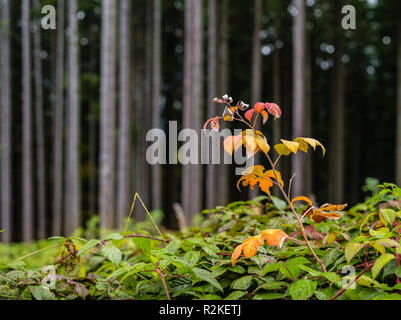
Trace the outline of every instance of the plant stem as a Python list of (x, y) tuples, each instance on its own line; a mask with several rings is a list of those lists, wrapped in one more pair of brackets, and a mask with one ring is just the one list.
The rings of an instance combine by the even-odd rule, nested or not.
[(167, 285), (165, 281), (164, 274), (158, 269), (160, 268), (156, 268), (156, 272), (160, 275), (164, 288), (166, 295), (168, 300), (172, 300), (171, 299), (167, 286)]
[(334, 300), (335, 299), (342, 294), (356, 281), (366, 272), (373, 266), (373, 264), (369, 266), (368, 266), (355, 278), (344, 288), (340, 290), (337, 294), (330, 299), (330, 300)]
[[(327, 271), (323, 263), (316, 254), (310, 244), (306, 233), (302, 222), (291, 202), (280, 183), (277, 183), (278, 186), (285, 199), (289, 205), (297, 220), (300, 227), (301, 233), (305, 241), (305, 243), (309, 250), (312, 254), (321, 267), (324, 272), (328, 272)], [(279, 181), (275, 166), (275, 165), (269, 155), (267, 153), (267, 158), (272, 168), (276, 181)]]

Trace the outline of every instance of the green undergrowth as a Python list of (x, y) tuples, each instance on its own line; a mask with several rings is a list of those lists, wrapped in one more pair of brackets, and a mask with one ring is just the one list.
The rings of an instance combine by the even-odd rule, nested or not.
[[(205, 211), (195, 217), (193, 227), (179, 232), (163, 231), (163, 238), (147, 223), (129, 225), (129, 231), (122, 233), (110, 233), (102, 237), (97, 236), (96, 221), (70, 238), (57, 237), (31, 244), (0, 245), (0, 299), (40, 300), (111, 299), (152, 299), (249, 300), (296, 299), (327, 300), (332, 298), (358, 300), (401, 299), (400, 239), (401, 213), (400, 207), (401, 189), (392, 184), (385, 184), (378, 187), (367, 200), (342, 213), (342, 219), (311, 225), (306, 220), (306, 230), (317, 254), (323, 261), (328, 272), (324, 274), (305, 246), (287, 240), (282, 248), (265, 246), (258, 248), (258, 253), (249, 260), (242, 256), (233, 268), (231, 261), (231, 255), (235, 247), (248, 237), (254, 235), (267, 228), (280, 228), (292, 237), (302, 240), (301, 235), (297, 233), (297, 222), (285, 202), (275, 197), (259, 197), (252, 201), (231, 203), (227, 206)], [(161, 222), (161, 213), (154, 213), (157, 224)], [(306, 207), (299, 207), (300, 212)]]

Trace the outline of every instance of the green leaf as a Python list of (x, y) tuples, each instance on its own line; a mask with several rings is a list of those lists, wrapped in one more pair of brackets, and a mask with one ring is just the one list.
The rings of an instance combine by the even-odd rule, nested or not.
[(245, 295), (246, 292), (242, 291), (235, 291), (231, 293), (223, 300), (237, 300), (241, 298)]
[(356, 243), (352, 242), (354, 243), (349, 243), (345, 248), (345, 256), (347, 260), (348, 263), (351, 263), (350, 262), (355, 255), (364, 247), (364, 244), (362, 243)]
[(377, 299), (374, 300), (401, 300), (401, 295), (396, 293), (392, 293), (394, 294), (386, 294), (381, 297)]
[(112, 240), (120, 240), (124, 238), (121, 234), (117, 233), (113, 233), (106, 235), (104, 238), (105, 241)]
[(395, 257), (393, 254), (386, 253), (386, 254), (380, 256), (375, 262), (372, 268), (372, 276), (374, 280), (380, 272), (383, 267), (390, 261), (396, 258)]
[(267, 274), (268, 273), (279, 270), (281, 266), (281, 264), (279, 263), (272, 263), (274, 264), (269, 264), (264, 268), (260, 274), (260, 276), (263, 276)]
[(189, 251), (191, 252), (187, 252), (182, 259), (183, 262), (188, 264), (191, 267), (195, 266), (198, 262), (200, 258), (200, 252), (198, 251)]
[(291, 259), (286, 262), (287, 265), (300, 265), (311, 264), (311, 262), (307, 259), (303, 257), (297, 257), (292, 259)]
[(295, 282), (289, 287), (289, 292), (293, 300), (306, 300), (311, 297), (314, 293), (316, 289), (317, 285), (317, 282), (311, 280), (307, 280), (303, 279)]
[(273, 196), (270, 196), (271, 200), (272, 200), (273, 204), (278, 210), (283, 211), (286, 209), (287, 205), (287, 203), (281, 199), (277, 197)]
[(394, 210), (390, 209), (380, 209), (379, 214), (380, 214), (380, 218), (386, 223), (384, 224), (389, 224), (391, 227), (393, 223), (395, 218), (395, 214)]
[(122, 252), (118, 248), (111, 244), (109, 244), (107, 245), (102, 247), (101, 249), (101, 253), (109, 260), (117, 266), (119, 265), (122, 259)]
[(279, 281), (275, 281), (271, 282), (268, 282), (261, 285), (254, 290), (253, 293), (255, 293), (260, 290), (263, 289), (270, 291), (277, 290), (288, 286), (288, 284), (287, 282)]
[(250, 287), (252, 280), (253, 276), (244, 276), (234, 281), (231, 287), (235, 290), (246, 290)]
[(95, 247), (101, 243), (101, 241), (96, 239), (91, 239), (93, 240), (90, 240), (83, 246), (78, 250), (78, 255), (80, 256), (86, 253), (90, 250)]
[(283, 298), (284, 295), (280, 293), (262, 293), (254, 296), (253, 300), (274, 300)]
[(400, 267), (396, 267), (398, 268), (395, 270), (395, 275), (399, 278), (401, 278), (401, 266)]
[(198, 268), (193, 268), (192, 270), (198, 278), (209, 283), (215, 287), (216, 288), (223, 292), (223, 290), (221, 286), (218, 282), (213, 276), (212, 273), (206, 270)]
[(178, 240), (174, 240), (170, 242), (165, 248), (165, 250), (169, 253), (174, 254), (181, 246), (181, 242)]
[(54, 300), (55, 298), (55, 296), (53, 292), (51, 292), (49, 288), (46, 288), (42, 286), (31, 286), (30, 285), (29, 290), (34, 298), (37, 300)]
[(209, 245), (205, 245), (201, 248), (206, 252), (206, 254), (215, 258), (219, 258), (218, 257), (217, 253), (219, 250), (217, 246), (215, 246), (208, 244)]

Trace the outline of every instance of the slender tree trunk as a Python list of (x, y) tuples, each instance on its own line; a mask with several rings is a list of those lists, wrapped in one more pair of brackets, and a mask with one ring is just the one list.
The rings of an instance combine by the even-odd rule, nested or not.
[(58, 5), (57, 10), (59, 13), (57, 17), (57, 29), (56, 62), (55, 85), (55, 100), (53, 108), (54, 110), (53, 129), (54, 133), (53, 138), (53, 181), (52, 222), (52, 231), (53, 235), (60, 235), (62, 230), (62, 218), (63, 184), (62, 180), (63, 164), (63, 124), (64, 102), (64, 46), (65, 41), (64, 34), (64, 16), (65, 5), (64, 0), (58, 0)]
[(401, 187), (401, 22), (399, 19), (398, 26), (398, 36), (397, 51), (398, 49), (397, 58), (397, 63), (398, 69), (397, 74), (398, 78), (397, 83), (397, 126), (396, 149), (396, 183)]
[[(217, 78), (217, 92), (220, 93), (216, 96), (221, 96), (229, 93), (229, 56), (228, 52), (229, 42), (229, 36), (228, 27), (229, 15), (228, 0), (218, 0), (218, 13), (219, 11), (218, 19), (219, 23), (218, 28), (218, 45), (217, 43), (218, 53)], [(226, 205), (229, 200), (229, 181), (230, 165), (226, 165), (223, 163), (217, 167), (218, 172), (216, 185), (219, 187), (215, 190), (216, 194), (216, 201), (215, 205)], [(221, 126), (222, 130), (227, 126), (224, 122)], [(222, 151), (221, 159), (224, 159), (224, 151)]]
[[(307, 137), (312, 137), (312, 115), (311, 78), (311, 56), (310, 35), (308, 31), (309, 30), (305, 30), (305, 117), (304, 132), (303, 134)], [(298, 156), (304, 157), (304, 170), (305, 182), (303, 192), (305, 194), (312, 198), (314, 197), (312, 193), (313, 192), (312, 171), (312, 158), (311, 154), (307, 155), (300, 153)], [(305, 14), (307, 15), (307, 11)]]
[[(274, 49), (273, 56), (273, 97), (274, 103), (281, 104), (281, 67), (280, 50), (277, 45), (276, 45)], [(273, 123), (273, 134), (274, 144), (278, 143), (282, 137), (281, 121), (276, 119)], [(278, 9), (276, 13), (275, 24), (275, 39), (276, 43), (280, 40), (281, 25), (280, 12)], [(273, 192), (275, 196), (279, 196), (280, 192), (278, 188), (274, 188)], [(282, 165), (279, 161), (277, 165), (277, 169), (280, 173), (282, 170)]]
[(103, 0), (102, 17), (101, 76), (101, 99), (100, 148), (100, 194), (99, 198), (100, 218), (100, 227), (110, 229), (114, 227), (114, 194), (115, 147), (115, 140), (116, 100), (116, 47), (115, 43), (116, 33), (116, 4), (118, 3), (113, 0)]
[[(252, 59), (252, 74), (251, 103), (252, 105), (256, 104), (261, 99), (262, 77), (262, 66), (261, 43), (260, 36), (261, 28), (262, 6), (262, 0), (254, 0), (254, 25)], [(249, 197), (252, 199), (259, 195), (259, 191), (256, 187), (255, 190), (249, 190)], [(254, 155), (255, 165), (260, 159), (259, 155)]]
[(129, 32), (130, 0), (120, 0), (120, 41), (119, 45), (120, 49), (119, 56), (119, 102), (120, 106), (119, 115), (119, 128), (118, 161), (118, 180), (117, 203), (117, 227), (121, 227), (123, 225), (124, 217), (127, 216), (130, 204), (129, 194), (130, 176), (129, 164), (130, 152), (130, 131), (131, 99), (130, 94), (131, 90), (130, 71), (130, 34)]
[(0, 196), (1, 228), (5, 230), (0, 234), (2, 242), (9, 243), (12, 239), (12, 234), (11, 197), (11, 110), (11, 86), (10, 82), (11, 78), (10, 61), (10, 0), (4, 0), (1, 7), (0, 20), (4, 23), (0, 29), (0, 44), (1, 48), (0, 59), (0, 116), (1, 120), (0, 143)]
[[(201, 22), (203, 1), (197, 0), (187, 0), (185, 11), (185, 37), (184, 60), (184, 128), (189, 128), (194, 129), (199, 134), (201, 127), (202, 87), (202, 24)], [(201, 210), (202, 200), (202, 165), (190, 164), (183, 166), (182, 185), (182, 202), (184, 212), (189, 220)]]
[(31, 98), (31, 80), (30, 33), (30, 0), (23, 0), (22, 5), (22, 87), (23, 125), (23, 198), (23, 241), (26, 242), (33, 240), (33, 231), (34, 227), (33, 212), (32, 181), (32, 142), (31, 135), (32, 131)]
[[(213, 98), (217, 96), (217, 58), (217, 23), (216, 0), (209, 0), (208, 3), (208, 77), (208, 83), (207, 118), (210, 119), (216, 115), (216, 105), (213, 101)], [(215, 208), (217, 197), (216, 191), (220, 186), (217, 185), (217, 177), (219, 173), (217, 171), (217, 166), (210, 162), (209, 163), (206, 168), (206, 202), (207, 208)], [(212, 130), (211, 135), (216, 135)], [(209, 155), (209, 161), (211, 158)]]
[(67, 235), (71, 234), (74, 230), (80, 226), (80, 203), (79, 158), (79, 137), (80, 133), (79, 126), (80, 121), (79, 112), (79, 78), (78, 23), (76, 16), (77, 12), (77, 0), (69, 0), (69, 46), (68, 61), (69, 79), (68, 94), (67, 147), (67, 151), (66, 194), (64, 223), (65, 231)]
[[(302, 137), (305, 132), (305, 102), (305, 81), (306, 83), (305, 74), (305, 4), (304, 0), (295, 0), (295, 5), (298, 10), (298, 12), (294, 19), (293, 38), (293, 45), (294, 49), (293, 54), (293, 137)], [(293, 182), (292, 193), (293, 196), (302, 195), (304, 191), (305, 181), (306, 178), (304, 168), (305, 159), (303, 155), (297, 153), (292, 160), (293, 172), (296, 173), (296, 177)]]
[[(39, 239), (44, 239), (46, 236), (46, 215), (45, 176), (45, 155), (44, 134), (43, 111), (43, 99), (42, 76), (42, 65), (40, 56), (41, 52), (41, 22), (40, 17), (35, 20), (35, 31), (33, 35), (34, 49), (34, 59), (35, 79), (34, 83), (35, 87), (35, 104), (36, 146), (36, 153), (37, 157), (36, 164), (37, 168), (36, 177), (38, 209), (38, 235)], [(40, 12), (40, 0), (34, 0), (33, 4), (35, 9)]]
[[(161, 128), (160, 118), (161, 119), (160, 105), (161, 87), (161, 16), (161, 0), (153, 0), (153, 34), (152, 55), (153, 59), (152, 74), (153, 72), (152, 81), (152, 128)], [(152, 168), (152, 209), (161, 209), (161, 165), (154, 165)]]
[[(329, 143), (330, 147), (329, 156), (329, 201), (336, 203), (342, 203), (344, 194), (344, 94), (343, 71), (342, 54), (343, 56), (343, 45), (342, 32), (338, 33), (335, 33), (335, 42), (334, 65), (332, 77), (332, 103), (330, 107), (331, 111), (330, 116), (330, 139)], [(341, 0), (334, 2), (335, 21), (335, 25), (339, 26), (342, 18), (341, 11)]]

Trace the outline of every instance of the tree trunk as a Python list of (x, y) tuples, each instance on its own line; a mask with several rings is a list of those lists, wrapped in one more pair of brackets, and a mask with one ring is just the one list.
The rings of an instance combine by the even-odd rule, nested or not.
[(0, 44), (1, 48), (0, 59), (0, 81), (2, 85), (0, 87), (0, 116), (1, 120), (0, 143), (1, 148), (0, 155), (0, 181), (1, 227), (5, 231), (0, 234), (2, 242), (9, 243), (12, 239), (12, 235), (11, 198), (11, 125), (11, 87), (10, 80), (11, 80), (10, 59), (10, 0), (4, 0), (1, 9), (1, 21), (4, 23), (0, 29)]
[[(311, 73), (311, 55), (310, 36), (308, 30), (305, 30), (305, 121), (303, 134), (307, 137), (312, 137), (312, 102)], [(313, 190), (312, 173), (313, 168), (312, 163), (312, 153), (306, 155), (301, 152), (298, 156), (304, 157), (304, 185), (303, 194), (305, 194), (313, 199), (314, 195), (312, 194)], [(305, 12), (306, 17), (308, 12)]]
[[(344, 94), (343, 71), (342, 54), (343, 56), (343, 44), (342, 33), (335, 33), (335, 42), (334, 65), (332, 77), (332, 91), (330, 121), (330, 139), (329, 144), (330, 148), (329, 152), (329, 201), (336, 203), (342, 203), (344, 194)], [(341, 12), (342, 5), (340, 0), (335, 2), (334, 1), (335, 25), (340, 25), (342, 17)]]
[(69, 47), (68, 60), (69, 80), (68, 95), (67, 146), (67, 161), (66, 184), (65, 213), (64, 220), (65, 232), (67, 235), (71, 234), (74, 230), (80, 226), (80, 204), (79, 149), (79, 137), (80, 133), (79, 126), (80, 121), (79, 112), (79, 75), (78, 42), (79, 38), (78, 31), (78, 22), (76, 17), (77, 11), (77, 0), (69, 0)]
[[(45, 178), (45, 155), (44, 134), (43, 111), (43, 99), (42, 76), (42, 65), (40, 56), (41, 50), (41, 21), (39, 16), (35, 22), (35, 31), (33, 35), (34, 49), (34, 59), (35, 79), (34, 83), (35, 87), (35, 102), (36, 142), (36, 152), (37, 158), (36, 163), (37, 169), (36, 176), (38, 213), (38, 235), (39, 239), (44, 239), (46, 236), (46, 215)], [(33, 4), (35, 9), (39, 14), (40, 8), (40, 0), (34, 0)]]
[(398, 78), (397, 83), (397, 126), (396, 149), (396, 183), (401, 187), (401, 21), (399, 21), (398, 26), (398, 41), (397, 48), (398, 52), (397, 63), (398, 68), (397, 75)]
[[(161, 84), (161, 0), (153, 0), (153, 29), (152, 58), (153, 59), (152, 72), (152, 128), (160, 128), (161, 126), (160, 120), (161, 116), (160, 108)], [(152, 210), (161, 209), (161, 165), (153, 165), (151, 173), (152, 177)]]
[(116, 2), (113, 0), (103, 0), (102, 14), (101, 75), (101, 112), (100, 135), (100, 193), (99, 198), (100, 220), (100, 227), (103, 229), (110, 229), (114, 227), (114, 191), (115, 159), (115, 124), (116, 116), (115, 112), (116, 100), (116, 48), (115, 44), (116, 32)]
[[(275, 37), (276, 45), (274, 49), (273, 56), (273, 99), (275, 104), (281, 105), (281, 69), (280, 48), (278, 48), (277, 43), (280, 39), (281, 26), (280, 11), (281, 10), (277, 10), (275, 18)], [(282, 137), (281, 120), (273, 120), (273, 136), (274, 144), (278, 144)], [(278, 188), (274, 188), (272, 193), (276, 196), (280, 196), (280, 192)], [(282, 170), (282, 165), (280, 160), (277, 165), (277, 170), (281, 172)]]
[(120, 41), (119, 45), (120, 49), (119, 58), (119, 102), (120, 106), (119, 113), (119, 128), (118, 161), (118, 180), (117, 203), (117, 227), (121, 227), (124, 221), (124, 217), (128, 215), (130, 204), (129, 194), (130, 178), (129, 160), (130, 158), (130, 131), (131, 99), (130, 94), (131, 90), (130, 67), (130, 26), (129, 21), (130, 11), (130, 0), (120, 0)]
[[(254, 31), (253, 35), (252, 68), (252, 75), (251, 102), (252, 106), (261, 100), (261, 96), (262, 80), (262, 66), (261, 43), (260, 37), (261, 27), (262, 5), (262, 0), (254, 0)], [(252, 199), (259, 195), (258, 187), (253, 190), (249, 190), (249, 197)], [(255, 164), (259, 162), (260, 158), (260, 154), (254, 155)]]
[[(293, 45), (294, 49), (293, 54), (293, 137), (300, 137), (304, 136), (305, 130), (306, 111), (305, 104), (305, 53), (305, 4), (304, 0), (295, 0), (295, 5), (298, 10), (298, 12), (294, 19), (293, 38)], [(292, 191), (292, 196), (302, 195), (304, 193), (305, 179), (305, 156), (297, 153), (292, 159), (293, 172), (296, 173), (296, 177), (293, 182)]]
[(65, 41), (64, 36), (65, 31), (64, 28), (65, 14), (64, 16), (65, 5), (64, 0), (59, 0), (57, 10), (59, 14), (57, 17), (57, 28), (56, 61), (55, 86), (55, 100), (53, 108), (54, 109), (53, 130), (53, 181), (52, 222), (52, 234), (55, 236), (61, 234), (62, 228), (62, 212), (63, 190), (62, 186), (63, 168), (63, 124), (64, 102), (64, 45)]
[[(208, 3), (208, 74), (208, 81), (207, 117), (205, 118), (209, 119), (216, 116), (216, 105), (213, 101), (213, 98), (217, 97), (217, 57), (217, 23), (216, 0), (209, 0)], [(206, 168), (206, 207), (211, 209), (215, 207), (217, 199), (216, 191), (220, 186), (217, 185), (217, 177), (221, 173), (217, 172), (217, 165), (210, 162), (211, 158), (209, 155), (209, 162)], [(216, 134), (212, 130), (211, 135)], [(209, 149), (211, 146), (209, 142)]]
[[(220, 93), (216, 96), (221, 96), (229, 93), (229, 53), (228, 55), (229, 39), (228, 25), (229, 17), (228, 0), (217, 1), (219, 6), (218, 13), (219, 11), (218, 21), (220, 22), (218, 26), (218, 54), (217, 77), (217, 92)], [(226, 165), (223, 163), (217, 167), (218, 173), (216, 181), (218, 187), (216, 191), (216, 201), (215, 205), (226, 205), (229, 200), (229, 183), (230, 165)], [(221, 123), (221, 128), (223, 129), (227, 127), (225, 123)], [(221, 154), (221, 159), (224, 159), (224, 150)]]
[[(198, 0), (187, 0), (185, 11), (185, 34), (184, 57), (184, 94), (183, 127), (193, 129), (199, 134), (201, 129), (202, 85), (202, 8), (203, 2)], [(200, 212), (202, 203), (202, 167), (198, 164), (183, 165), (182, 180), (182, 198), (183, 210), (189, 221), (196, 214)]]
[(21, 19), (22, 27), (22, 85), (23, 127), (23, 200), (23, 241), (26, 242), (33, 240), (33, 231), (34, 227), (33, 212), (32, 181), (32, 144), (31, 135), (32, 131), (31, 98), (31, 82), (30, 31), (30, 0), (22, 0), (22, 15)]

